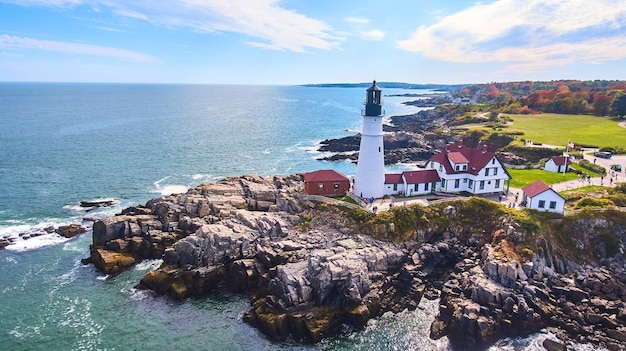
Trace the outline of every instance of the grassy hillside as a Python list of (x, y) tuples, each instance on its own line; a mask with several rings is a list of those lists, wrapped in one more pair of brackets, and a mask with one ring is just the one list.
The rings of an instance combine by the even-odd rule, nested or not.
[(521, 188), (538, 180), (541, 180), (548, 185), (565, 181), (577, 179), (577, 175), (570, 172), (564, 174), (560, 173), (546, 171), (542, 169), (507, 169), (512, 178), (510, 182), (510, 186), (516, 188)]
[(587, 115), (576, 115), (554, 114), (545, 113), (536, 115), (507, 115), (514, 120), (508, 123), (507, 132), (524, 132), (523, 138), (538, 143), (553, 145), (560, 145), (565, 146), (569, 140), (579, 145), (592, 145), (598, 147), (613, 147), (626, 145), (626, 129), (619, 126), (617, 121), (606, 118)]

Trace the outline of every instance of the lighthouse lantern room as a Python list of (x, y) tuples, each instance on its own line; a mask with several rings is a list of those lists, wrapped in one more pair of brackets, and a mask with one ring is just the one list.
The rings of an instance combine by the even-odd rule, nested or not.
[(366, 90), (366, 95), (365, 108), (362, 114), (363, 118), (359, 153), (357, 164), (357, 169), (354, 184), (354, 195), (365, 198), (381, 198), (384, 194), (384, 152), (382, 122), (384, 113), (382, 109), (382, 91), (376, 84), (374, 80), (372, 86)]

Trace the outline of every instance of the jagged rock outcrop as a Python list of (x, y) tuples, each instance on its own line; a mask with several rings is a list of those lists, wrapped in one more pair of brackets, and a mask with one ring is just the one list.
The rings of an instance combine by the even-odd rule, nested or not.
[[(626, 331), (626, 283), (624, 266), (613, 264), (608, 268), (585, 266), (551, 253), (548, 245), (543, 244), (544, 251), (533, 254), (532, 260), (521, 263), (494, 251), (494, 247), (488, 244), (482, 247), (480, 259), (459, 259), (441, 290), (440, 314), (431, 327), (431, 337), (437, 338), (445, 334), (460, 350), (484, 349), (501, 337), (527, 335), (547, 327), (563, 339), (600, 345), (611, 350), (621, 350), (620, 341)], [(620, 225), (608, 225), (604, 220), (575, 220), (572, 225), (583, 225), (590, 231), (594, 223), (606, 229), (610, 227), (616, 234), (623, 235), (625, 228)], [(508, 230), (508, 239), (514, 240), (516, 230)]]
[(358, 226), (339, 212), (312, 210), (314, 205), (302, 196), (300, 176), (265, 178), (249, 176), (228, 178), (213, 184), (204, 184), (190, 190), (185, 194), (169, 196), (149, 201), (146, 205), (129, 208), (119, 215), (100, 220), (94, 224), (91, 262), (107, 274), (115, 274), (143, 258), (163, 258), (162, 266), (144, 277), (138, 286), (179, 299), (225, 290), (251, 293), (253, 307), (243, 318), (273, 338), (284, 338), (290, 335), (300, 340), (317, 341), (338, 331), (344, 325), (362, 327), (371, 318), (390, 310), (398, 312), (408, 308), (416, 308), (423, 293), (423, 284), (414, 278), (415, 270), (409, 263), (406, 245), (381, 242), (359, 233)]
[[(529, 223), (519, 224), (504, 206), (484, 200), (456, 201), (429, 207), (393, 207), (392, 214), (363, 225), (336, 207), (326, 207), (312, 203), (301, 192), (302, 176), (264, 178), (249, 175), (198, 186), (183, 194), (163, 197), (125, 210), (120, 214), (94, 223), (90, 262), (106, 273), (114, 275), (143, 258), (163, 258), (163, 265), (142, 278), (138, 286), (179, 299), (220, 291), (242, 292), (250, 296), (252, 308), (242, 318), (272, 338), (282, 339), (291, 336), (298, 340), (316, 342), (349, 326), (360, 329), (368, 320), (388, 311), (396, 312), (416, 308), (421, 298), (440, 298), (440, 314), (431, 326), (431, 338), (448, 336), (455, 349), (485, 348), (504, 336), (527, 335), (547, 327), (565, 342), (546, 343), (557, 349), (568, 340), (590, 342), (616, 351), (626, 337), (626, 272), (622, 247), (626, 236), (626, 221), (621, 214), (614, 219), (603, 218), (556, 220), (553, 228), (567, 233), (573, 245), (599, 259), (596, 264), (571, 259), (556, 248), (556, 240), (530, 232), (539, 228)], [(523, 257), (513, 247), (531, 242), (534, 248)], [(391, 242), (375, 240), (377, 236)]]
[(57, 233), (67, 238), (71, 238), (75, 236), (83, 233), (87, 231), (88, 230), (84, 227), (80, 225), (76, 224), (71, 224), (67, 225), (63, 225), (58, 227), (55, 231)]

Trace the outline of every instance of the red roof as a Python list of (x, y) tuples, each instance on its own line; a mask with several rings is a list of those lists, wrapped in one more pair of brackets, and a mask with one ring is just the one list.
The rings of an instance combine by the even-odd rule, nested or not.
[(464, 163), (468, 163), (469, 161), (461, 152), (455, 151), (453, 152), (449, 152), (448, 157), (450, 160), (456, 164)]
[(437, 182), (441, 180), (436, 170), (428, 169), (429, 170), (424, 170), (406, 171), (402, 173), (405, 179), (407, 184), (417, 184), (426, 183)]
[[(445, 151), (432, 156), (430, 160), (443, 164), (444, 167), (447, 174), (451, 174), (468, 173), (476, 175), (495, 157), (495, 153), (487, 151), (485, 147), (481, 148), (469, 148), (463, 146), (462, 142), (455, 144), (447, 145)], [(450, 160), (456, 163), (468, 163), (467, 169), (456, 171), (451, 165)], [(467, 160), (464, 162), (458, 162), (454, 160), (461, 160), (463, 159)]]
[(332, 170), (317, 170), (319, 171), (309, 172), (304, 174), (304, 178), (305, 182), (325, 182), (346, 181), (350, 181), (343, 173)]
[(550, 159), (555, 163), (555, 165), (559, 166), (564, 165), (567, 161), (567, 165), (571, 165), (571, 160), (568, 158), (570, 157), (560, 156), (555, 156)]
[(395, 174), (385, 174), (385, 184), (398, 184), (403, 183), (402, 176), (402, 174), (397, 174), (393, 173)]
[(533, 183), (526, 186), (526, 187), (522, 188), (522, 191), (529, 197), (533, 197), (544, 192), (545, 191), (550, 189), (550, 187), (542, 181), (538, 180)]

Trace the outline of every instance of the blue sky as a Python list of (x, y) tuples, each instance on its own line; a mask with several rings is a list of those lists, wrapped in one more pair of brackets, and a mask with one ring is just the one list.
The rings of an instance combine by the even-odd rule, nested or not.
[(578, 79), (626, 79), (626, 0), (513, 0), (483, 1), (441, 0), (435, 1), (395, 0), (153, 0), (0, 0), (0, 81), (114, 82), (240, 84), (290, 84), (383, 81), (454, 84), (533, 80)]

